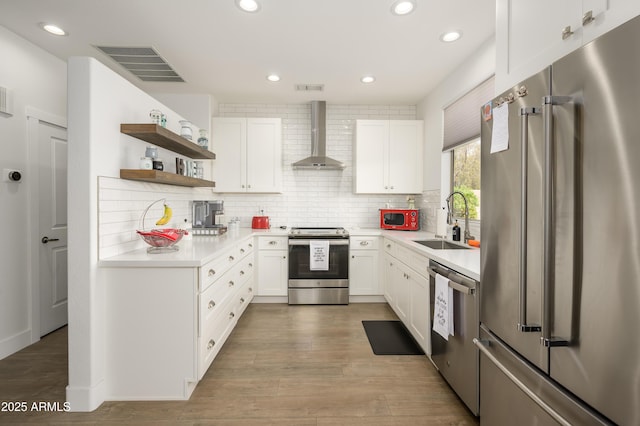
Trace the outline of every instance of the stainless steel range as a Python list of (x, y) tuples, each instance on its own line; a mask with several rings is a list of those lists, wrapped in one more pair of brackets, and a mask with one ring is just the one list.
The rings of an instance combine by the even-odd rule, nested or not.
[(289, 234), (289, 249), (288, 304), (349, 304), (349, 233), (343, 228), (311, 228), (293, 227)]

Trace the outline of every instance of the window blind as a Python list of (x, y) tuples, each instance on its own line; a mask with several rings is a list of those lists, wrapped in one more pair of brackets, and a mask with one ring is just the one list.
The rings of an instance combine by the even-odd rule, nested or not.
[(490, 100), (494, 98), (494, 77), (491, 77), (473, 89), (444, 109), (444, 121), (443, 152), (448, 151), (469, 141), (480, 136), (481, 122), (481, 107)]

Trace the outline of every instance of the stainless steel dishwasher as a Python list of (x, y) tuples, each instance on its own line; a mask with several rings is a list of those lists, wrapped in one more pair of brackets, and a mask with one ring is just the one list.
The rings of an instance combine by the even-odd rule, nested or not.
[(447, 279), (449, 288), (453, 289), (453, 302), (449, 304), (453, 306), (453, 335), (446, 340), (438, 333), (431, 329), (431, 346), (432, 350), (431, 359), (441, 374), (475, 416), (479, 415), (479, 354), (472, 340), (479, 335), (479, 283), (472, 279), (432, 260), (429, 264), (430, 284), (430, 297), (431, 305), (430, 314), (433, 325), (435, 290), (435, 277), (437, 273)]

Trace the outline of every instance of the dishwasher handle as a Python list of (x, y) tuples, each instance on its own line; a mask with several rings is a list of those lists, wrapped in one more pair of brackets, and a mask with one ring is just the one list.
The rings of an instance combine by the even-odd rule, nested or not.
[(439, 274), (443, 276), (448, 279), (448, 286), (454, 290), (466, 295), (474, 295), (476, 291), (476, 285), (475, 281), (465, 277), (461, 276), (455, 272), (448, 270), (446, 271), (441, 268), (430, 266), (426, 268), (428, 269), (429, 275), (435, 278), (436, 274)]

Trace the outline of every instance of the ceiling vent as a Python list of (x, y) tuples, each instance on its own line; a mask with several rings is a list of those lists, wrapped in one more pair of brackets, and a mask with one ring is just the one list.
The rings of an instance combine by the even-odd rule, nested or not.
[(295, 90), (298, 91), (323, 91), (324, 89), (324, 85), (322, 84), (296, 84), (295, 86)]
[(100, 50), (141, 80), (149, 82), (184, 82), (183, 78), (173, 70), (171, 66), (151, 47), (125, 47), (97, 46), (95, 47)]

